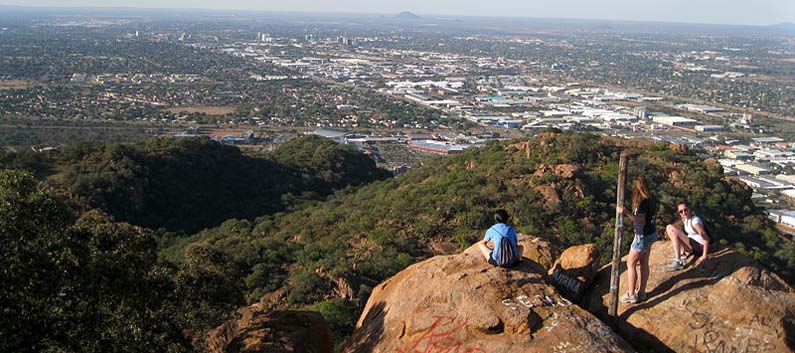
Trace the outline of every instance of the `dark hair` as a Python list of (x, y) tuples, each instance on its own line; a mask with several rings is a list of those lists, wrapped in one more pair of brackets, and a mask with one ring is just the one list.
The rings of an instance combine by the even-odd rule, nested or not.
[(503, 209), (499, 209), (495, 212), (494, 216), (495, 222), (500, 223), (506, 223), (510, 218), (509, 214)]
[(690, 206), (688, 202), (684, 200), (681, 201), (677, 203), (677, 209), (679, 205), (684, 205), (689, 207)]

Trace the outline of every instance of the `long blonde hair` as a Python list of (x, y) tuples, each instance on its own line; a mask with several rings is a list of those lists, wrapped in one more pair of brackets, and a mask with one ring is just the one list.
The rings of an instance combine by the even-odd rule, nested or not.
[(647, 187), (644, 178), (640, 177), (636, 177), (633, 181), (632, 186), (632, 213), (636, 210), (643, 199), (652, 199), (652, 196)]

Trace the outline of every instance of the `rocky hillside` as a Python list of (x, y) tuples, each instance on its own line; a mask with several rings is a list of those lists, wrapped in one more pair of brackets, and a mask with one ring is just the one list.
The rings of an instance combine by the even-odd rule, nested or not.
[[(612, 245), (616, 177), (619, 153), (629, 149), (641, 151), (630, 158), (629, 177), (644, 174), (662, 206), (657, 221), (660, 226), (675, 221), (674, 205), (686, 199), (713, 228), (715, 243), (757, 261), (790, 282), (795, 268), (795, 246), (779, 237), (761, 210), (750, 201), (751, 189), (723, 176), (720, 165), (680, 147), (573, 133), (546, 133), (530, 139), (489, 144), (454, 157), (434, 161), (401, 176), (353, 188), (350, 180), (378, 179), (377, 170), (357, 167), (373, 165), (364, 156), (325, 140), (298, 140), (270, 156), (250, 156), (204, 140), (149, 141), (136, 145), (77, 146), (59, 151), (56, 159), (80, 161), (66, 166), (44, 159), (1, 156), (4, 165), (29, 166), (50, 176), (44, 186), (25, 173), (0, 171), (0, 227), (2, 232), (3, 294), (13, 305), (9, 315), (0, 316), (0, 336), (18, 339), (0, 344), (13, 352), (39, 343), (49, 350), (62, 346), (120, 347), (116, 351), (190, 351), (189, 343), (203, 332), (221, 323), (235, 308), (260, 302), (264, 311), (300, 308), (319, 311), (328, 322), (336, 346), (347, 340), (370, 297), (390, 294), (381, 283), (413, 264), (438, 255), (453, 254), (469, 247), (491, 225), (494, 208), (507, 208), (521, 233), (538, 235), (550, 244), (531, 257), (544, 267), (507, 272), (486, 267), (458, 279), (458, 272), (480, 266), (459, 258), (435, 277), (451, 288), (492, 275), (502, 287), (478, 292), (510, 309), (477, 307), (474, 336), (500, 350), (509, 345), (533, 351), (519, 336), (562, 350), (577, 348), (576, 342), (594, 342), (596, 349), (612, 351), (624, 346), (583, 311), (567, 304), (548, 285), (544, 273), (561, 248), (593, 242), (596, 247), (578, 250), (592, 260), (602, 261)], [(214, 209), (224, 212), (202, 221), (219, 222), (239, 210), (247, 219), (231, 219), (163, 248), (157, 232), (117, 221), (101, 212), (75, 208), (46, 185), (64, 187), (89, 205), (114, 200), (128, 215), (187, 225)], [(471, 292), (465, 296), (432, 292), (429, 281), (415, 282), (426, 304), (397, 304), (403, 313), (446, 315), (440, 308), (462, 309), (464, 319), (478, 301)], [(721, 293), (732, 293), (733, 282), (754, 283), (755, 275), (744, 276), (740, 270), (706, 278)], [(405, 321), (410, 330), (396, 336), (417, 339), (433, 325), (433, 317), (389, 317), (390, 322)], [(789, 309), (775, 310), (781, 328), (765, 332), (791, 348)], [(749, 306), (753, 297), (768, 305), (784, 295), (766, 296), (774, 287), (735, 296)], [(572, 330), (572, 341), (554, 341), (544, 330), (555, 331), (555, 322)], [(670, 295), (676, 284), (662, 279), (651, 302)], [(478, 349), (480, 341), (471, 341), (467, 332), (455, 331), (461, 349)], [(376, 346), (358, 333), (347, 349), (358, 350)], [(576, 271), (578, 261), (559, 261), (572, 277), (592, 278)], [(507, 314), (531, 306), (535, 315), (520, 320)], [(673, 350), (678, 345), (659, 332), (653, 335)], [(264, 334), (270, 319), (265, 319), (252, 334)], [(749, 317), (711, 315), (728, 322)], [(386, 347), (408, 349), (400, 339)], [(376, 303), (365, 311), (377, 319)], [(719, 302), (735, 299), (702, 294)], [(253, 220), (248, 216), (268, 209), (266, 214)], [(169, 226), (153, 221), (152, 227)], [(667, 300), (655, 304), (663, 309)]]
[(411, 264), (439, 254), (452, 254), (468, 247), (491, 225), (493, 209), (506, 208), (519, 231), (549, 240), (554, 253), (570, 245), (595, 243), (604, 264), (612, 246), (618, 154), (627, 149), (639, 150), (630, 158), (628, 178), (644, 174), (661, 204), (657, 222), (660, 226), (679, 220), (674, 213), (676, 202), (687, 200), (713, 225), (716, 233), (715, 241), (753, 258), (790, 279), (795, 267), (795, 248), (792, 243), (781, 239), (764, 214), (750, 200), (751, 190), (739, 182), (726, 178), (717, 162), (704, 159), (680, 146), (609, 138), (580, 133), (548, 133), (524, 140), (495, 143), (455, 156), (434, 161), (403, 175), (370, 184), (352, 192), (338, 193), (326, 201), (289, 213), (260, 218), (257, 223), (229, 221), (220, 227), (204, 231), (167, 251), (177, 263), (188, 246), (198, 244), (226, 255), (230, 265), (243, 280), (248, 301), (255, 302), (263, 295), (279, 290), (280, 296), (277, 306), (308, 306), (321, 309), (328, 317), (337, 343), (353, 331), (352, 318), (358, 316), (371, 292), (378, 284)]
[[(652, 248), (650, 260), (651, 273), (647, 289), (649, 297), (646, 302), (635, 304), (620, 304), (618, 310), (620, 317), (618, 332), (641, 352), (795, 352), (795, 290), (777, 275), (766, 270), (749, 258), (727, 248), (721, 248), (714, 252), (710, 259), (698, 267), (690, 266), (684, 270), (673, 272), (666, 270), (672, 250), (669, 241), (658, 241)], [(584, 308), (607, 320), (606, 309), (609, 304), (609, 283), (610, 267), (604, 267), (597, 276), (594, 287), (585, 295)], [(620, 294), (626, 291), (626, 275), (621, 282)]]
[[(453, 256), (438, 256), (411, 266), (375, 287), (357, 324), (357, 329), (342, 351), (347, 353), (370, 352), (660, 352), (792, 352), (795, 347), (795, 290), (778, 276), (763, 269), (751, 259), (726, 248), (720, 248), (702, 265), (675, 272), (665, 271), (671, 243), (663, 240), (653, 244), (651, 260), (652, 274), (648, 284), (649, 299), (639, 304), (620, 304), (617, 331), (611, 330), (606, 323), (613, 322), (606, 314), (610, 268), (605, 266), (597, 275), (593, 286), (586, 291), (582, 306), (603, 319), (604, 323), (566, 299), (551, 284), (550, 269), (527, 257), (518, 267), (508, 269), (491, 266), (483, 260), (476, 245)], [(556, 262), (555, 267), (568, 268), (573, 265), (581, 269), (588, 268), (592, 254), (589, 247), (577, 246)], [(544, 249), (549, 246), (539, 239), (530, 237), (521, 242), (542, 263), (550, 263)], [(626, 269), (623, 265), (621, 291), (626, 291)]]
[[(495, 267), (485, 262), (476, 246), (472, 246), (462, 253), (450, 256), (438, 256), (411, 266), (374, 288), (352, 338), (342, 352), (478, 352), (631, 352), (632, 348), (594, 316), (561, 297), (545, 280), (547, 270), (534, 261), (528, 259), (511, 269)], [(528, 239), (521, 243), (527, 247), (539, 246)]]

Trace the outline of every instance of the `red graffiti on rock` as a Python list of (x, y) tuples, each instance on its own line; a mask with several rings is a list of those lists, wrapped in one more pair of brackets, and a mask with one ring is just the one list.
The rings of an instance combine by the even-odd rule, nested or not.
[(480, 348), (466, 348), (460, 339), (461, 335), (468, 335), (467, 319), (460, 320), (453, 316), (434, 316), (432, 325), (420, 336), (411, 342), (411, 346), (407, 349), (397, 348), (395, 353), (488, 353)]

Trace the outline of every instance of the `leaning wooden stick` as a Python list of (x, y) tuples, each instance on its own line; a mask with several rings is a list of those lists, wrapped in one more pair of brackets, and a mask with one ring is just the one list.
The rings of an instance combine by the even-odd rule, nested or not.
[[(623, 221), (623, 216), (616, 209), (616, 220), (612, 262), (610, 285), (610, 305), (607, 313), (611, 317), (613, 329), (617, 326), (618, 321), (617, 312), (620, 273), (619, 268), (621, 256), (621, 247), (623, 230), (624, 226)], [(619, 160), (619, 171), (616, 198), (616, 205), (623, 205), (624, 201), (626, 174), (627, 167), (626, 164), (627, 157), (626, 153), (621, 153)]]

